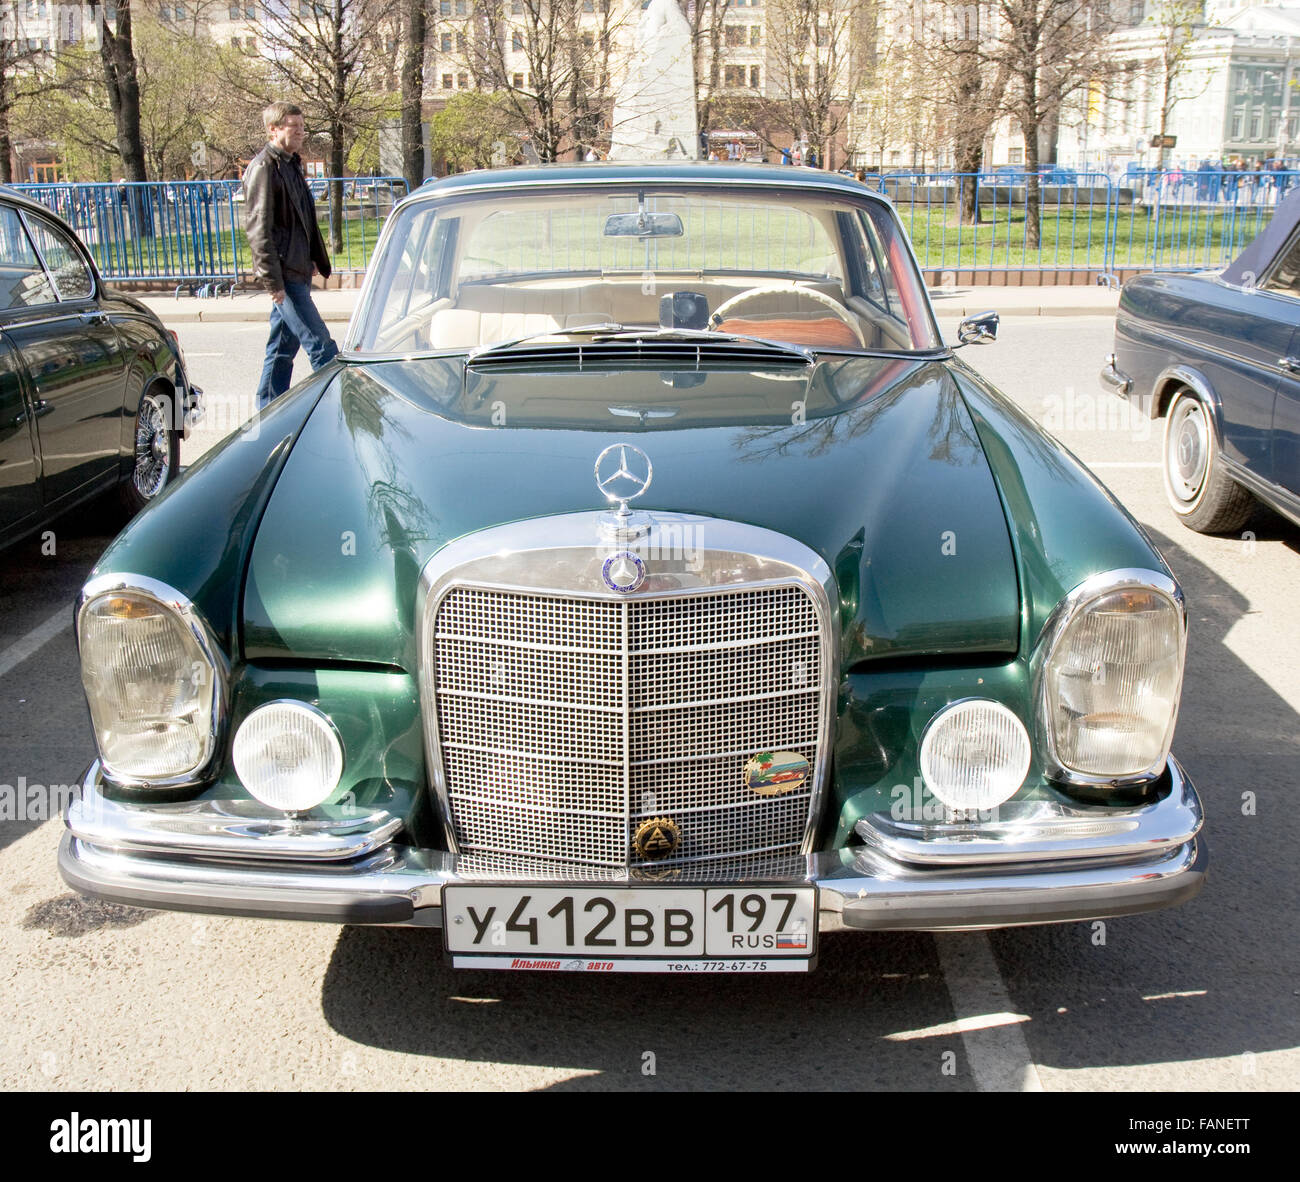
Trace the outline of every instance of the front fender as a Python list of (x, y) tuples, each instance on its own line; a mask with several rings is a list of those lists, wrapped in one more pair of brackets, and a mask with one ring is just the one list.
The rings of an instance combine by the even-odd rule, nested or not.
[(213, 448), (149, 505), (126, 528), (103, 555), (92, 573), (146, 573), (186, 595), (205, 619), (221, 649), (232, 659), (238, 654), (240, 592), (254, 538), (270, 495), (302, 428), (338, 369), (331, 365), (313, 375)]

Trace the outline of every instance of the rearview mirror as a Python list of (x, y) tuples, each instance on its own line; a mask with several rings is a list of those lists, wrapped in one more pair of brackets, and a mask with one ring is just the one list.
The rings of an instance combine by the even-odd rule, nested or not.
[(960, 321), (957, 332), (959, 342), (963, 345), (975, 343), (988, 343), (996, 340), (1001, 316), (995, 311), (989, 311)]
[(603, 235), (611, 237), (629, 237), (644, 238), (679, 237), (683, 235), (683, 224), (680, 216), (674, 213), (650, 213), (644, 212), (609, 215), (605, 223)]

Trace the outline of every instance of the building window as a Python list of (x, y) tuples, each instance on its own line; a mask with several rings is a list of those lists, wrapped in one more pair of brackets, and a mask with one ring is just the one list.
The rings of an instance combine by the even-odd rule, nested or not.
[(740, 88), (745, 86), (745, 67), (728, 65), (724, 67), (724, 86), (728, 88)]
[(459, 89), (469, 89), (469, 81), (467, 73), (462, 73), (457, 74), (457, 85)]
[(240, 19), (241, 9), (238, 4), (230, 4), (228, 10), (229, 19), (235, 21)]
[(511, 10), (513, 15), (522, 15), (523, 11), (523, 5), (522, 0), (513, 0)]
[(762, 26), (758, 24), (750, 25), (750, 44), (753, 48), (761, 46)]
[(515, 51), (522, 51), (524, 47), (524, 42), (522, 32), (515, 30), (512, 34), (512, 49)]
[(249, 21), (255, 21), (257, 18), (257, 12), (256, 5), (249, 4), (245, 7), (244, 12), (245, 19)]
[(1250, 137), (1251, 141), (1258, 141), (1261, 139), (1262, 127), (1262, 112), (1258, 110), (1254, 110), (1251, 116), (1251, 128)]
[(230, 37), (230, 47), (238, 51), (241, 47), (241, 42), (239, 37)]
[(738, 25), (726, 25), (724, 28), (724, 42), (727, 48), (735, 48), (744, 46), (746, 43), (746, 36), (745, 27)]
[(1024, 163), (1024, 151), (1023, 147), (1014, 147), (1009, 149), (1009, 163), (1013, 165), (1020, 165)]
[(467, 0), (455, 0), (455, 11), (456, 15), (467, 15), (468, 9), (468, 5)]
[(594, 0), (583, 0), (582, 5), (582, 11), (585, 13), (593, 13), (595, 10)]
[(581, 36), (583, 46), (588, 49), (594, 49), (595, 45), (595, 34), (591, 31), (584, 31)]
[(255, 54), (258, 50), (257, 38), (249, 36), (245, 39), (244, 46), (246, 52), (250, 54)]
[(1240, 141), (1243, 136), (1245, 125), (1245, 112), (1244, 108), (1239, 107), (1234, 110), (1232, 125), (1232, 133), (1231, 138), (1235, 141)]
[(456, 47), (459, 52), (464, 53), (467, 47), (467, 42), (465, 34), (457, 32), (456, 37)]
[(751, 66), (749, 72), (749, 87), (756, 90), (760, 89), (760, 68), (757, 66)]
[(524, 75), (521, 73), (514, 73), (512, 76), (512, 85), (514, 89), (522, 90), (524, 85)]
[(442, 52), (448, 53), (452, 51), (453, 45), (453, 41), (452, 34), (443, 32), (440, 36), (440, 48)]
[(442, 88), (448, 90), (453, 89), (453, 76), (449, 73), (444, 73), (441, 77), (441, 82)]
[(439, 11), (441, 16), (451, 16), (451, 0), (440, 0)]

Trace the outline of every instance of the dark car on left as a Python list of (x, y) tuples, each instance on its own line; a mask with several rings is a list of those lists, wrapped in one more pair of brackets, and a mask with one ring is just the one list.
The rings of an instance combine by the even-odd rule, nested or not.
[(130, 296), (107, 289), (88, 251), (65, 221), (14, 190), (0, 187), (0, 547), (14, 542), (81, 502), (116, 489), (129, 510), (137, 510), (160, 494), (178, 472), (180, 442), (201, 414), (201, 394), (189, 383), (178, 342), (150, 309)]

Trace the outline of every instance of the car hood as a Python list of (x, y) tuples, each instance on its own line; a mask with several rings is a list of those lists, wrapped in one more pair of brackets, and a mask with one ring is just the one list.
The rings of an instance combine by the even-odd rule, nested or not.
[(881, 659), (944, 654), (1014, 654), (1021, 615), (1016, 569), (1000, 497), (965, 401), (948, 363), (933, 360), (859, 357), (820, 361), (814, 368), (789, 362), (678, 371), (649, 366), (497, 365), (466, 371), (460, 358), (348, 364), (335, 378), (302, 430), (269, 501), (249, 560), (243, 600), (243, 650), (248, 661), (304, 660), (416, 668), (415, 611), (420, 569), (446, 543), (478, 530), (516, 520), (605, 508), (592, 471), (599, 452), (614, 442), (635, 443), (653, 462), (653, 482), (635, 508), (700, 514), (757, 525), (794, 537), (821, 555), (835, 574), (841, 603), (844, 668)]

